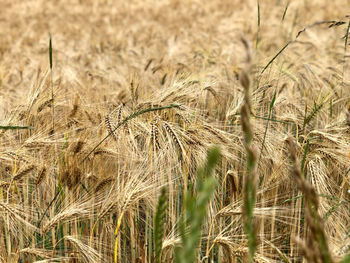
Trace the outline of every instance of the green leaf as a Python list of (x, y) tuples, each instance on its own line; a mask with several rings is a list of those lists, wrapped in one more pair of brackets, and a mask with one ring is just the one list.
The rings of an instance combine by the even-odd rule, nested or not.
[(346, 32), (345, 37), (345, 43), (344, 50), (346, 53), (348, 40), (349, 35), (350, 31), (349, 33), (350, 29), (350, 19), (349, 21)]
[(304, 150), (303, 156), (301, 164), (301, 172), (303, 173), (305, 165), (307, 154), (309, 150), (309, 139), (306, 143)]
[(276, 98), (276, 91), (275, 91), (271, 102), (270, 105), (270, 111), (271, 111), (274, 105)]
[(276, 58), (290, 45), (288, 44), (290, 44), (294, 41), (289, 41), (289, 42), (284, 45), (286, 46), (283, 46), (281, 50), (279, 50), (276, 54), (266, 65), (263, 69), (260, 74), (263, 74), (267, 68), (271, 65)]
[(50, 67), (51, 71), (53, 67), (53, 63), (52, 60), (53, 62), (52, 55), (52, 40), (51, 35), (50, 33), (49, 48), (49, 55)]
[(34, 127), (30, 126), (0, 126), (0, 129), (5, 130), (9, 130), (24, 129), (34, 129)]
[(340, 263), (350, 263), (350, 254), (348, 254), (344, 256)]
[(207, 208), (217, 186), (217, 182), (213, 174), (214, 169), (220, 158), (220, 152), (218, 148), (214, 147), (208, 151), (206, 164), (197, 170), (197, 179), (196, 186), (197, 194), (192, 194), (190, 190), (185, 197), (185, 209), (180, 221), (179, 227), (181, 239), (181, 245), (175, 248), (175, 263), (192, 263), (196, 261), (197, 251), (201, 236), (201, 229), (206, 217), (207, 212)]
[(282, 23), (284, 21), (288, 8), (290, 3), (288, 2), (286, 5), (285, 10), (284, 8), (284, 12), (282, 18)]

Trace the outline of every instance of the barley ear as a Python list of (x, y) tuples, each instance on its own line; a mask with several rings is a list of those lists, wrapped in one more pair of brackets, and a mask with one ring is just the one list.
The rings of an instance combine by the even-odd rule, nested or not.
[[(326, 263), (330, 263), (334, 262), (330, 253), (323, 225), (323, 221), (318, 212), (319, 203), (318, 200), (318, 196), (313, 186), (309, 182), (304, 179), (298, 160), (296, 147), (293, 139), (290, 136), (287, 140), (287, 144), (288, 143), (293, 167), (292, 170), (293, 177), (295, 178), (297, 186), (304, 196), (305, 202), (305, 217), (311, 233), (306, 242), (304, 250), (304, 254), (307, 260), (311, 262), (314, 261), (314, 258), (308, 258), (308, 255), (312, 255), (322, 262)], [(312, 250), (313, 253), (308, 253), (308, 250)]]

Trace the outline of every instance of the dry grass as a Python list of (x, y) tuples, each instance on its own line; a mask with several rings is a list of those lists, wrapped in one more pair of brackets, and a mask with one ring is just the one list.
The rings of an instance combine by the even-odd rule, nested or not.
[[(350, 124), (350, 49), (346, 31), (349, 27), (348, 1), (304, 0), (258, 0), (260, 12), (258, 24), (257, 1), (197, 1), (193, 0), (133, 1), (88, 0), (84, 1), (8, 1), (1, 2), (0, 33), (0, 262), (113, 262), (154, 263), (153, 226), (158, 197), (163, 187), (167, 189), (167, 203), (161, 255), (162, 262), (174, 262), (174, 248), (180, 244), (179, 221), (185, 205), (184, 196), (195, 189), (197, 167), (203, 162), (211, 145), (219, 145), (222, 157), (214, 175), (218, 184), (214, 198), (210, 201), (198, 251), (197, 262), (247, 262), (248, 258), (257, 262), (338, 262), (350, 251)], [(53, 69), (51, 73), (49, 58), (49, 32), (52, 36)], [(247, 176), (247, 165), (254, 154), (255, 168), (251, 177)], [(251, 180), (254, 195), (247, 199), (247, 181)], [(245, 231), (248, 227), (255, 236), (249, 243)], [(245, 97), (245, 88), (250, 85), (250, 95)], [(287, 137), (291, 148), (285, 144)]]

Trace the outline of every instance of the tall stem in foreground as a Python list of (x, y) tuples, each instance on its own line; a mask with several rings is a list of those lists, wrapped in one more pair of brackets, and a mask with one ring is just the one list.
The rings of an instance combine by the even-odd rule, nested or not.
[(250, 122), (250, 96), (249, 98), (250, 81), (249, 77), (246, 71), (243, 71), (240, 79), (241, 83), (245, 90), (244, 103), (241, 109), (241, 116), (242, 128), (244, 136), (244, 144), (247, 155), (247, 166), (246, 175), (244, 179), (244, 185), (243, 198), (244, 202), (242, 210), (245, 231), (247, 235), (249, 252), (248, 258), (248, 262), (254, 262), (254, 256), (257, 246), (256, 231), (254, 227), (253, 216), (253, 212), (256, 200), (256, 168), (257, 158), (256, 153), (252, 146), (253, 133)]

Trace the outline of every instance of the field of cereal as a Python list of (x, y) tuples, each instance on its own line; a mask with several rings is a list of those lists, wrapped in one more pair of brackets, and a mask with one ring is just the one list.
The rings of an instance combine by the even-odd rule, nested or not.
[(172, 262), (182, 263), (205, 262), (350, 262), (350, 36), (350, 4), (348, 0), (240, 0), (131, 0), (125, 1), (99, 0), (19, 1), (1, 0), (0, 5), (0, 262), (110, 262), (131, 263)]

